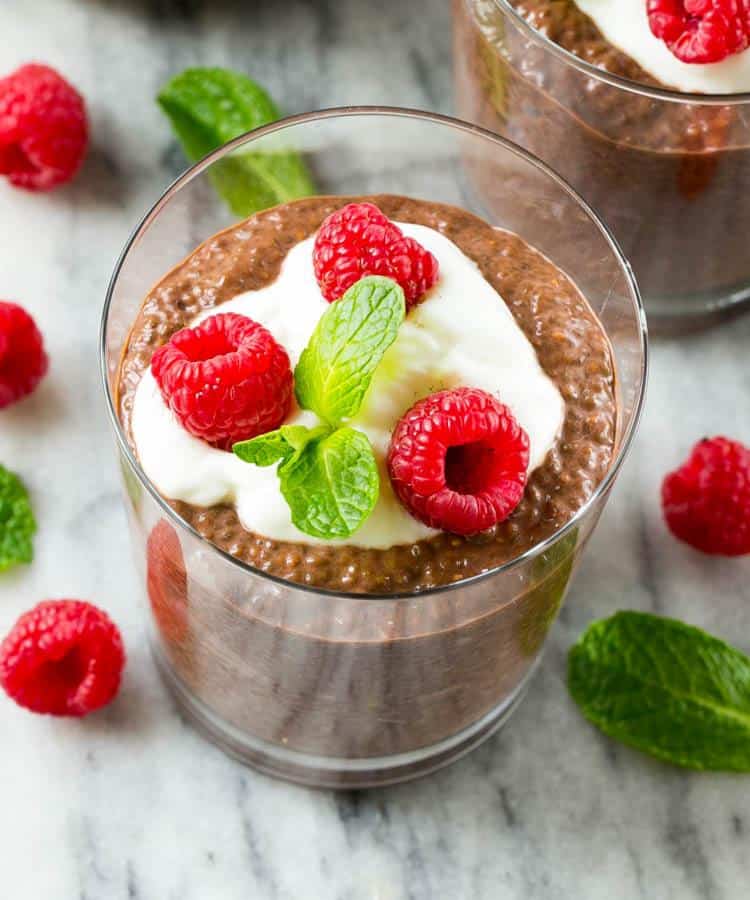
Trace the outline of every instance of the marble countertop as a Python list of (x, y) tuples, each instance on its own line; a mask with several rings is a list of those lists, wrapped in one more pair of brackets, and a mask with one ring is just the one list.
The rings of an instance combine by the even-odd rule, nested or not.
[(362, 794), (314, 791), (279, 783), (245, 769), (199, 738), (177, 715), (145, 648), (114, 459), (97, 370), (96, 341), (104, 290), (115, 258), (137, 219), (182, 166), (181, 156), (151, 98), (168, 75), (190, 64), (222, 64), (246, 70), (263, 81), (289, 112), (348, 103), (391, 103), (450, 111), (450, 21), (445, 0), (419, 3), (319, 0), (236, 0), (3, 0), (0, 9), (4, 71), (35, 58), (63, 69), (89, 99), (95, 147), (77, 182), (51, 196), (27, 195), (0, 184), (0, 296), (20, 300), (37, 316), (48, 337), (52, 371), (35, 397), (1, 414), (0, 459), (30, 483), (40, 524), (34, 566), (5, 575), (0, 582), (0, 634), (28, 607), (44, 597), (88, 597), (108, 609), (123, 628), (130, 658), (122, 694), (109, 709), (87, 721), (57, 721), (28, 715), (0, 697), (0, 895), (17, 900), (301, 900), (465, 900), (600, 900), (605, 897), (728, 900), (747, 896), (750, 781), (734, 776), (690, 774), (666, 767), (605, 739), (581, 720), (562, 683), (566, 650), (588, 621), (624, 607), (657, 610), (707, 628), (750, 651), (750, 561), (722, 562), (702, 559), (667, 536), (656, 499), (661, 475), (703, 434), (726, 432), (750, 442), (750, 380), (746, 363), (750, 316), (689, 339), (655, 341), (648, 407), (639, 438), (602, 520), (527, 699), (507, 729), (455, 766), (415, 784)]

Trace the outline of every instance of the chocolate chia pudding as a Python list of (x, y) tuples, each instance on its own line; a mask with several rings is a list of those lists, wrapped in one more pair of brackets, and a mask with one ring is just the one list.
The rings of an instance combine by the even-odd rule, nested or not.
[[(742, 299), (750, 292), (750, 261), (743, 236), (750, 222), (750, 211), (743, 199), (750, 184), (750, 122), (747, 105), (729, 98), (722, 105), (714, 94), (704, 102), (691, 95), (680, 101), (680, 86), (660, 79), (604, 36), (598, 24), (570, 0), (454, 0), (456, 81), (459, 114), (521, 144), (560, 172), (606, 220), (632, 263), (650, 314), (660, 320), (703, 314)], [(551, 51), (548, 44), (523, 29), (519, 17), (542, 36), (580, 59), (624, 81), (608, 83)], [(672, 91), (672, 100), (638, 92), (639, 85)]]
[[(505, 521), (471, 538), (441, 533), (411, 543), (380, 547), (337, 542), (290, 542), (246, 530), (233, 505), (200, 506), (167, 498), (176, 513), (216, 548), (284, 582), (256, 577), (205, 552), (186, 553), (174, 527), (163, 518), (148, 534), (148, 589), (161, 645), (179, 684), (232, 727), (294, 752), (355, 760), (414, 752), (458, 734), (513, 697), (535, 659), (561, 601), (575, 561), (594, 522), (583, 525), (523, 569), (488, 585), (480, 598), (461, 583), (521, 555), (559, 530), (590, 498), (614, 461), (618, 415), (613, 352), (598, 320), (575, 285), (559, 268), (522, 240), (456, 207), (398, 196), (380, 195), (366, 198), (314, 197), (264, 211), (206, 241), (150, 290), (133, 325), (119, 368), (117, 410), (134, 451), (133, 412), (137, 389), (156, 349), (201, 313), (274, 282), (291, 249), (315, 233), (328, 215), (350, 202), (370, 201), (394, 221), (428, 227), (451, 240), (502, 298), (564, 402), (561, 427), (553, 445), (530, 476), (521, 502)], [(429, 590), (452, 585), (439, 596)], [(334, 592), (325, 597), (309, 588)]]
[[(414, 544), (381, 550), (334, 544), (306, 545), (276, 541), (246, 531), (230, 505), (206, 509), (175, 501), (174, 509), (208, 540), (239, 559), (281, 578), (326, 589), (363, 593), (409, 593), (462, 580), (504, 563), (553, 534), (584, 504), (606, 472), (612, 459), (616, 418), (613, 369), (609, 346), (598, 322), (574, 285), (556, 267), (515, 236), (495, 230), (475, 217), (456, 208), (398, 197), (377, 197), (372, 200), (392, 219), (426, 225), (444, 234), (478, 264), (486, 280), (501, 294), (537, 353), (542, 368), (557, 384), (567, 404), (562, 434), (545, 461), (530, 478), (523, 501), (509, 519), (475, 539), (445, 534)], [(347, 202), (341, 198), (315, 198), (264, 212), (206, 242), (160, 282), (148, 296), (135, 323), (121, 364), (119, 404), (122, 420), (129, 435), (134, 391), (155, 349), (207, 308), (212, 308), (245, 291), (256, 289), (274, 279), (286, 254), (294, 244), (314, 233), (326, 216)]]

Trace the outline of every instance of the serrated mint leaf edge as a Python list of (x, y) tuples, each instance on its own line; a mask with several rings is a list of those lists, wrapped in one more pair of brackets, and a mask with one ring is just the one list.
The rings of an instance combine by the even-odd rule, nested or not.
[[(364, 433), (358, 430), (343, 426), (307, 444), (305, 448), (286, 461), (279, 469), (279, 475), (282, 493), (290, 509), (292, 522), (301, 532), (325, 540), (342, 540), (352, 536), (364, 523), (371, 514), (379, 498), (380, 488), (379, 472), (370, 441)], [(327, 440), (340, 440), (345, 436), (349, 436), (349, 440), (364, 441), (372, 465), (370, 474), (375, 477), (370, 482), (370, 491), (364, 502), (360, 504), (361, 514), (352, 526), (349, 522), (349, 517), (342, 512), (342, 500), (331, 492), (339, 520), (345, 525), (345, 530), (337, 531), (314, 529), (309, 528), (309, 519), (305, 514), (309, 512), (309, 504), (296, 504), (296, 496), (290, 494), (289, 481), (298, 469), (299, 465), (304, 464), (306, 454), (317, 452)], [(334, 480), (325, 456), (323, 460), (330, 485)], [(348, 503), (355, 503), (351, 498)]]

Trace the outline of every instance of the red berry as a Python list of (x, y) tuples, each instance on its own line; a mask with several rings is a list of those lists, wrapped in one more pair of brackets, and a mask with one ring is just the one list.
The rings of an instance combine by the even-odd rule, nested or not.
[(43, 65), (30, 64), (23, 66), (7, 77), (0, 79), (0, 174), (6, 174), (13, 185), (35, 191), (46, 191), (70, 180), (81, 166), (88, 145), (88, 124), (83, 98), (57, 71)]
[(715, 437), (697, 442), (685, 464), (665, 477), (662, 487), (662, 506), (667, 525), (676, 537), (704, 553), (734, 556), (750, 554), (750, 449), (738, 442), (722, 437)]
[(479, 389), (462, 387), (438, 392), (418, 402), (401, 418), (392, 436), (387, 462), (393, 488), (401, 501), (413, 516), (431, 527), (463, 535), (480, 532), (506, 519), (520, 502), (525, 488), (529, 458), (529, 438), (508, 409), (489, 393)]
[(159, 629), (166, 640), (171, 643), (181, 643), (188, 634), (187, 578), (182, 550), (178, 536), (173, 526), (165, 520), (160, 520), (150, 533), (147, 542), (147, 590), (152, 610)]
[(647, 12), (650, 29), (655, 36), (663, 40), (676, 58), (686, 63), (703, 64), (717, 62), (746, 49), (750, 44), (750, 3), (746, 0), (647, 0)]
[(17, 704), (34, 712), (62, 716), (82, 717), (109, 703), (117, 693), (125, 660), (125, 654), (119, 630), (105, 613), (86, 601), (67, 600), (46, 600), (21, 616), (0, 646), (0, 685)]
[(0, 301), (0, 409), (6, 407), (32, 392), (46, 373), (48, 368), (48, 359), (44, 350), (43, 338), (31, 316), (21, 307), (13, 303)]
[(196, 327), (183, 329), (155, 352), (150, 366), (164, 399), (185, 429), (195, 436), (226, 450), (235, 443), (274, 430), (284, 421), (290, 409), (293, 389), (293, 378), (288, 355), (284, 349), (263, 326), (244, 316), (232, 313), (220, 313), (207, 319)]
[(324, 297), (330, 302), (337, 300), (356, 282), (366, 275), (378, 275), (393, 278), (403, 288), (408, 308), (415, 304), (438, 279), (438, 263), (435, 257), (414, 239), (405, 237), (399, 228), (372, 203), (351, 203), (326, 217), (315, 239), (313, 255), (314, 271)]

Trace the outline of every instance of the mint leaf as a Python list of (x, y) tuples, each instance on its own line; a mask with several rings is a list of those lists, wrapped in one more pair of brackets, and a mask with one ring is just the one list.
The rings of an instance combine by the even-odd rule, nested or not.
[(377, 276), (368, 276), (358, 281), (337, 301), (331, 304), (321, 318), (295, 369), (295, 387), (297, 399), (302, 408), (312, 410), (324, 420), (334, 426), (358, 412), (378, 364), (396, 337), (405, 316), (405, 300), (403, 290), (394, 280)]
[(379, 496), (379, 474), (371, 446), (366, 435), (346, 426), (333, 431), (327, 424), (310, 428), (300, 425), (286, 425), (275, 431), (234, 445), (233, 452), (243, 461), (260, 466), (269, 466), (280, 461), (278, 470), (281, 492), (290, 508), (293, 522), (301, 531), (319, 538), (344, 538), (352, 535), (372, 511)]
[(235, 443), (232, 448), (234, 454), (244, 461), (262, 467), (266, 467), (291, 456), (295, 450), (283, 436), (280, 430), (276, 430), (245, 441)]
[(376, 462), (368, 439), (364, 434), (349, 427), (342, 427), (324, 437), (309, 442), (302, 451), (282, 465), (279, 470), (282, 493), (290, 508), (294, 525), (307, 534), (323, 539), (346, 538), (353, 534), (370, 514), (377, 501), (379, 493), (379, 476)]
[[(221, 68), (191, 68), (176, 76), (163, 87), (156, 100), (168, 117), (188, 159), (194, 162), (236, 137), (280, 118), (280, 112), (265, 90), (245, 75)], [(209, 174), (218, 192), (237, 216), (244, 216), (315, 192), (314, 184), (305, 165), (297, 154), (292, 152), (261, 153), (237, 151), (213, 166)]]
[(750, 771), (750, 658), (724, 642), (696, 628), (671, 619), (635, 612), (622, 612), (591, 625), (569, 652), (567, 686), (586, 718), (611, 737), (668, 762), (697, 770)]
[(0, 573), (19, 563), (30, 563), (33, 558), (32, 538), (36, 530), (36, 523), (31, 507), (27, 491), (19, 477), (0, 465)]
[(279, 461), (285, 461), (289, 459), (297, 452), (302, 451), (309, 442), (329, 433), (330, 429), (326, 426), (317, 426), (311, 429), (301, 425), (285, 425), (279, 429), (233, 445), (233, 452), (244, 461), (262, 467), (267, 467)]
[(296, 451), (302, 451), (311, 442), (330, 433), (331, 429), (325, 425), (317, 426), (314, 428), (309, 428), (299, 425), (285, 425), (280, 429), (282, 434), (289, 445)]

